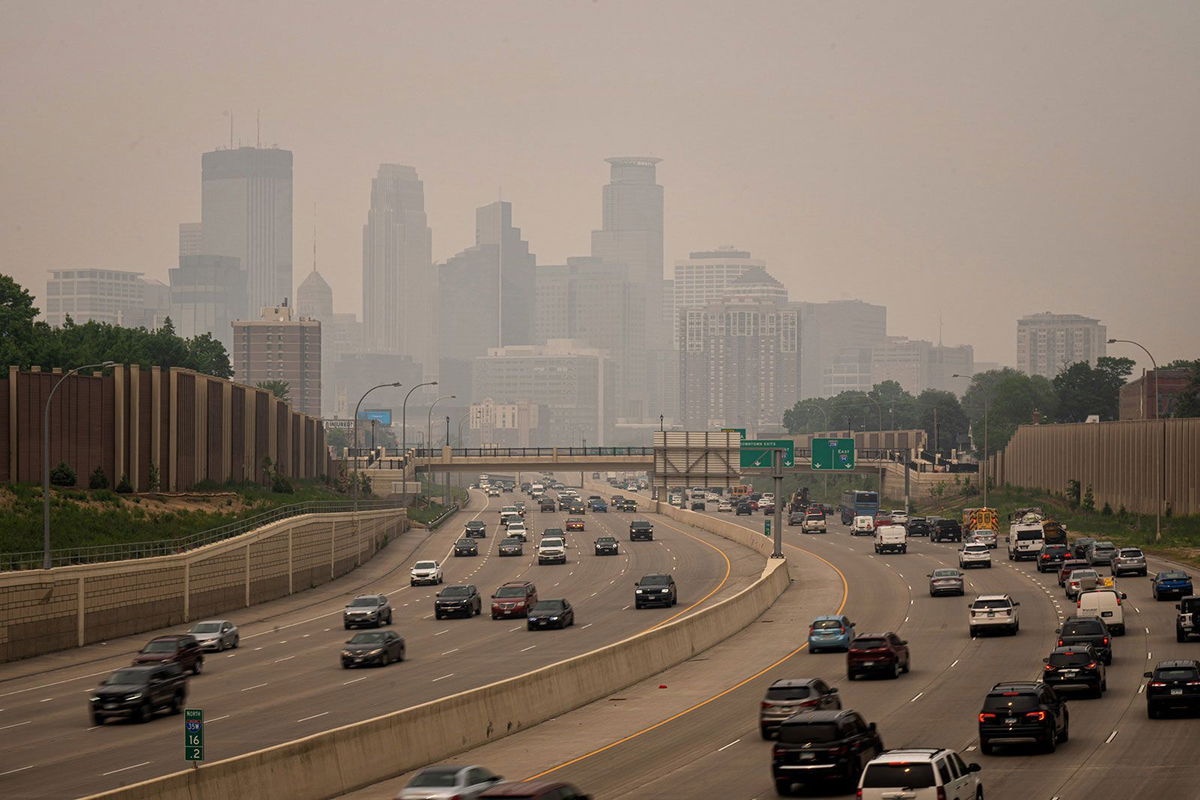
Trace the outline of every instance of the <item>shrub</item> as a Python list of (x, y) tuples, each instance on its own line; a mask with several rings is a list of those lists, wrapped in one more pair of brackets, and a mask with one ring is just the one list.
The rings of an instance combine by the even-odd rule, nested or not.
[(89, 489), (94, 490), (100, 490), (109, 488), (109, 481), (102, 468), (98, 466), (93, 472), (89, 479)]
[(1089, 512), (1095, 510), (1095, 501), (1092, 486), (1088, 485), (1083, 497), (1080, 507), (1084, 510)]
[(114, 490), (119, 494), (130, 494), (133, 492), (133, 488), (129, 480), (127, 475), (123, 474), (120, 479)]
[(289, 494), (294, 493), (294, 487), (286, 478), (279, 474), (275, 474), (272, 479), (271, 490), (275, 493), (284, 493)]
[(158, 491), (160, 487), (160, 473), (157, 465), (152, 461), (149, 466), (149, 471), (147, 489), (152, 492)]
[(62, 487), (72, 487), (76, 485), (77, 481), (77, 476), (74, 470), (64, 462), (59, 462), (59, 464), (50, 471), (49, 477), (51, 485)]
[(1105, 516), (1112, 516), (1114, 512), (1110, 504), (1106, 502), (1101, 510), (1101, 514)]
[(1078, 480), (1070, 479), (1068, 483), (1066, 491), (1066, 497), (1068, 504), (1071, 509), (1077, 509), (1080, 505), (1080, 494), (1081, 486)]

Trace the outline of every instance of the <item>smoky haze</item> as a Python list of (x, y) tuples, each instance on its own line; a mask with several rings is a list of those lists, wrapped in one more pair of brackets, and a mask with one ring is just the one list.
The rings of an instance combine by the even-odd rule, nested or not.
[(1196, 355), (1200, 200), (1195, 145), (1200, 138), (1200, 7), (1193, 3), (960, 3), (638, 2), (243, 3), (9, 2), (0, 11), (0, 94), (4, 108), (0, 267), (43, 298), (47, 269), (87, 266), (137, 270), (163, 280), (176, 261), (178, 223), (199, 220), (200, 153), (227, 145), (232, 111), (235, 143), (263, 141), (295, 152), (295, 282), (309, 272), (315, 209), (319, 267), (332, 286), (337, 310), (361, 312), (362, 229), (379, 163), (412, 164), (423, 181), (435, 262), (473, 245), (475, 209), (502, 196), (540, 264), (588, 253), (590, 232), (600, 226), (599, 188), (608, 180), (607, 155), (655, 155), (666, 196), (664, 264), (725, 243), (752, 251), (799, 301), (857, 298), (888, 306), (888, 333), (938, 340), (975, 346), (976, 361), (1015, 362), (1015, 318), (1044, 309), (1099, 318), (1111, 336), (1141, 340), (1163, 361)]

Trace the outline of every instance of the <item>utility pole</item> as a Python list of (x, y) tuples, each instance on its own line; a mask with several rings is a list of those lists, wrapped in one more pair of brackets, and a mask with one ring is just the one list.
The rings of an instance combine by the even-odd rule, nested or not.
[(783, 459), (784, 451), (780, 449), (774, 449), (772, 459), (775, 500), (774, 505), (774, 529), (772, 558), (783, 558), (782, 547), (782, 519), (783, 497), (782, 491), (783, 479)]

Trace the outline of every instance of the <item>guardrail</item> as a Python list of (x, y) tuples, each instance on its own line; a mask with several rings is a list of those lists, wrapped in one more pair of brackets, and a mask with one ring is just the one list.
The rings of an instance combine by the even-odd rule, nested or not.
[[(309, 501), (277, 507), (249, 517), (179, 538), (129, 543), (54, 549), (50, 551), (52, 567), (125, 560), (176, 554), (201, 547), (236, 536), (279, 520), (304, 514), (355, 511), (354, 500), (332, 500), (327, 501)], [(44, 553), (40, 551), (0, 553), (0, 572), (42, 568)], [(398, 500), (358, 501), (357, 510), (375, 510), (402, 507)]]
[(444, 513), (433, 520), (427, 526), (429, 530), (436, 530), (444, 522), (454, 514), (458, 512), (459, 508), (458, 504), (451, 504)]

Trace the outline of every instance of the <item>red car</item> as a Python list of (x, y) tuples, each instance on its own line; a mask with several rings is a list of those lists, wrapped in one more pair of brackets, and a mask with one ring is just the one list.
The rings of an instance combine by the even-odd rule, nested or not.
[(865, 674), (879, 673), (891, 678), (898, 678), (901, 673), (908, 673), (910, 669), (910, 655), (907, 641), (899, 638), (894, 632), (875, 634), (860, 634), (851, 641), (847, 653), (847, 670), (850, 681)]
[(164, 663), (178, 663), (183, 669), (191, 671), (195, 675), (200, 674), (204, 660), (200, 645), (194, 636), (187, 634), (180, 635), (165, 635), (156, 637), (146, 644), (133, 659), (133, 665)]
[(538, 600), (537, 590), (532, 582), (526, 581), (512, 581), (501, 585), (491, 597), (491, 614), (493, 619), (518, 617), (523, 618), (527, 616), (529, 610)]
[(585, 530), (585, 524), (584, 520), (577, 518), (568, 518), (565, 523), (565, 529), (569, 531), (581, 531)]

